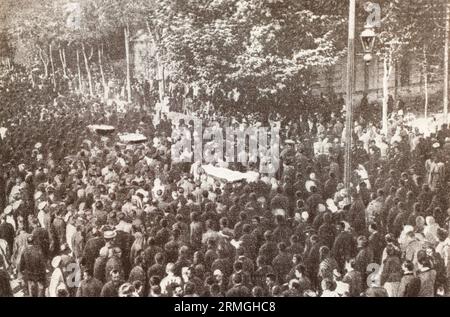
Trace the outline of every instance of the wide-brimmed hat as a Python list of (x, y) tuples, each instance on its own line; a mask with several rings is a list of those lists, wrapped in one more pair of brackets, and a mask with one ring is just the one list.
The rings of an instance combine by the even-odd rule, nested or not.
[(116, 237), (117, 235), (118, 234), (114, 231), (105, 231), (104, 234), (104, 238), (107, 239), (112, 239)]

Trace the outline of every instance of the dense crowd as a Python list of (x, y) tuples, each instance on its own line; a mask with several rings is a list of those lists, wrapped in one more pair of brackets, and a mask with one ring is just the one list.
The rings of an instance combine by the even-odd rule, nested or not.
[[(358, 116), (353, 128), (352, 187), (349, 191), (343, 186), (345, 129), (341, 104), (296, 116), (239, 115), (234, 111), (209, 118), (220, 122), (233, 121), (244, 125), (261, 124), (277, 121), (281, 123), (281, 167), (274, 175), (261, 175), (253, 181), (228, 182), (210, 177), (200, 168), (184, 164), (173, 164), (171, 157), (171, 138), (173, 126), (181, 124), (164, 118), (154, 121), (154, 114), (140, 108), (121, 113), (100, 101), (75, 94), (58, 95), (47, 85), (32, 85), (26, 72), (16, 69), (5, 74), (0, 80), (0, 126), (7, 130), (1, 137), (0, 156), (1, 167), (0, 180), (0, 296), (13, 296), (12, 281), (19, 281), (26, 295), (43, 297), (91, 296), (190, 297), (196, 296), (259, 297), (334, 297), (359, 296), (422, 297), (445, 296), (450, 292), (449, 233), (448, 202), (446, 169), (450, 155), (450, 132), (445, 125), (429, 136), (409, 127), (402, 112), (392, 116), (388, 135), (382, 135), (378, 123)], [(139, 132), (150, 140), (139, 144), (123, 144), (117, 140), (117, 132)], [(86, 128), (91, 124), (107, 124), (116, 128), (115, 133), (101, 136)], [(259, 171), (255, 164), (236, 163), (227, 167), (242, 171)]]

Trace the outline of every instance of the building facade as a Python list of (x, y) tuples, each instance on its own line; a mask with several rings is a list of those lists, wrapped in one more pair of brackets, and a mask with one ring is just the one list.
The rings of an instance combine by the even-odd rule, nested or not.
[[(408, 103), (424, 103), (425, 97), (425, 74), (424, 69), (420, 62), (415, 59), (406, 57), (399, 61), (395, 62), (388, 82), (389, 94), (393, 96), (395, 100), (400, 99)], [(354, 77), (355, 97), (355, 101), (360, 100), (365, 92), (367, 93), (369, 102), (377, 102), (381, 104), (383, 97), (383, 83), (384, 69), (383, 60), (377, 56), (373, 56), (373, 60), (366, 66), (362, 55), (357, 54), (355, 58), (355, 73)], [(334, 93), (338, 95), (345, 95), (346, 91), (346, 76), (347, 70), (346, 59), (342, 58), (337, 64), (332, 67), (320, 69), (317, 74), (317, 81), (313, 88), (314, 94), (321, 94)], [(428, 87), (429, 105), (437, 107), (442, 106), (443, 78), (442, 69), (438, 69), (434, 74), (428, 74)]]

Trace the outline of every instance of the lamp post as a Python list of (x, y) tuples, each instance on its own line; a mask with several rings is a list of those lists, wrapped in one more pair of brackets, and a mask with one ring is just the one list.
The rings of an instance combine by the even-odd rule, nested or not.
[(444, 91), (443, 95), (444, 111), (444, 119), (443, 123), (446, 124), (448, 123), (448, 106), (449, 100), (448, 102), (449, 84), (449, 47), (450, 25), (450, 4), (447, 3), (446, 8), (446, 14), (445, 37), (445, 41), (444, 64), (444, 87), (443, 91)]
[(352, 144), (353, 108), (354, 74), (354, 49), (356, 10), (356, 0), (349, 0), (349, 5), (348, 37), (347, 75), (346, 78), (346, 104), (345, 145), (344, 170), (344, 186), (349, 194), (352, 170), (351, 165)]
[[(345, 146), (344, 179), (344, 185), (348, 194), (350, 189), (352, 172), (352, 139), (353, 117), (353, 104), (354, 82), (354, 54), (355, 49), (354, 45), (355, 33), (355, 22), (356, 0), (350, 0), (349, 11), (349, 22), (347, 68), (347, 81), (346, 92), (347, 96), (346, 107), (346, 120), (345, 131), (346, 133), (345, 138), (346, 142)], [(372, 59), (372, 53), (374, 46), (376, 34), (371, 27), (365, 25), (365, 29), (360, 36), (365, 55), (364, 56), (364, 61), (368, 64)]]

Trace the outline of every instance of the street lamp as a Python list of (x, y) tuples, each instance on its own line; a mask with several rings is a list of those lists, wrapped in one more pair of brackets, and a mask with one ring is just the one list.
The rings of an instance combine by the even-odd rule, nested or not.
[(365, 30), (362, 32), (360, 36), (365, 55), (364, 56), (364, 60), (369, 63), (372, 58), (372, 52), (374, 47), (376, 36), (376, 35), (372, 28), (368, 26), (365, 26)]

